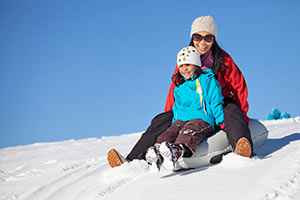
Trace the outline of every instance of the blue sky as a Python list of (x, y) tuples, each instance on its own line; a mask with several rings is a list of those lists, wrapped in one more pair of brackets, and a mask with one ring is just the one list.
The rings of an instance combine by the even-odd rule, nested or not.
[(269, 0), (229, 1), (218, 0), (214, 1), (139, 0), (133, 1), (69, 0), (0, 0), (0, 146), (1, 147), (21, 145), (34, 143), (117, 135), (142, 131), (146, 129), (154, 116), (163, 111), (172, 73), (176, 64), (176, 54), (182, 47), (187, 46), (190, 40), (189, 35), (191, 24), (195, 18), (204, 15), (212, 15), (217, 23), (219, 45), (230, 54), (245, 76), (248, 85), (250, 110), (248, 116), (258, 119), (266, 119), (270, 110), (275, 107), (288, 112), (294, 117), (300, 116), (299, 46), (300, 18), (300, 2), (296, 0), (274, 1)]

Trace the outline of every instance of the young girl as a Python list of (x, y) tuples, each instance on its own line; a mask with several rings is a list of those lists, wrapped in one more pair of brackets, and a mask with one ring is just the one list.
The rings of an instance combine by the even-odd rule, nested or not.
[(148, 149), (146, 156), (146, 161), (152, 166), (160, 168), (161, 164), (164, 168), (173, 169), (177, 161), (182, 157), (191, 157), (199, 144), (213, 133), (215, 124), (224, 127), (223, 102), (223, 97), (221, 91), (221, 87), (215, 78), (212, 69), (201, 69), (200, 53), (193, 46), (188, 46), (179, 51), (177, 55), (178, 72), (172, 76), (173, 81), (176, 86), (174, 90), (174, 95), (175, 101), (172, 108), (173, 114), (173, 118), (171, 126), (156, 139), (156, 144)]

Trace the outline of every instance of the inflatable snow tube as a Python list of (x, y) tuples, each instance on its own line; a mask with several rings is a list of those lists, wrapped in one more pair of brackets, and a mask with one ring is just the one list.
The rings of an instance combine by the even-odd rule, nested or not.
[[(221, 130), (212, 136), (203, 141), (197, 148), (197, 149), (193, 156), (189, 158), (182, 158), (176, 163), (175, 170), (197, 168), (221, 162), (223, 155), (232, 151), (231, 145), (229, 143), (225, 132)], [(257, 120), (251, 119), (249, 124), (249, 128), (251, 133), (251, 137), (253, 142), (253, 149), (260, 147), (266, 140), (268, 136), (268, 131), (262, 123)]]

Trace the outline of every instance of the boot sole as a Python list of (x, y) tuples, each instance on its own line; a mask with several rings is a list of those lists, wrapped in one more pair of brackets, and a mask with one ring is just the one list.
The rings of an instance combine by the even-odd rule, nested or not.
[(252, 149), (249, 140), (244, 137), (243, 137), (239, 139), (236, 145), (235, 149), (235, 153), (241, 156), (247, 157), (251, 157), (252, 153)]
[(115, 149), (111, 149), (107, 154), (107, 158), (109, 165), (113, 168), (119, 166), (123, 164), (123, 161), (119, 155), (119, 154)]

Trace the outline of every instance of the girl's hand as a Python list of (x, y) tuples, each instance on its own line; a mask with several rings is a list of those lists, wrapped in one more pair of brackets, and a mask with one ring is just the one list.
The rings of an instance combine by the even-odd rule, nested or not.
[(226, 128), (224, 123), (223, 122), (220, 126), (220, 128), (224, 131), (226, 131)]

